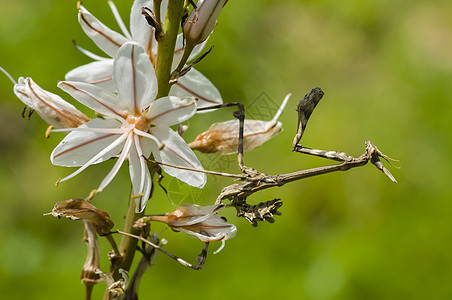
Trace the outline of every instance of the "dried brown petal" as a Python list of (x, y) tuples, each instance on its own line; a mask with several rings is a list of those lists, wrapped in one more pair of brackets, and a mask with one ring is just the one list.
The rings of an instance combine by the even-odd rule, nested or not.
[(59, 218), (64, 217), (74, 220), (82, 220), (86, 221), (91, 222), (99, 235), (104, 235), (109, 234), (114, 225), (109, 216), (108, 213), (98, 209), (87, 201), (83, 199), (68, 199), (70, 200), (61, 201), (55, 204), (54, 208), (52, 210), (52, 215)]

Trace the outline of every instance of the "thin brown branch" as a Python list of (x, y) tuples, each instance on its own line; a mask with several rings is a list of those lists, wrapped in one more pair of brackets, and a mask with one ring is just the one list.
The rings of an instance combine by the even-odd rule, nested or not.
[(397, 182), (390, 172), (384, 167), (379, 158), (381, 157), (385, 157), (370, 141), (366, 141), (366, 152), (359, 157), (335, 165), (319, 167), (280, 175), (269, 175), (261, 173), (253, 177), (248, 178), (242, 182), (233, 184), (223, 188), (217, 199), (216, 204), (220, 204), (225, 199), (229, 199), (233, 201), (237, 201), (245, 199), (252, 194), (258, 191), (272, 187), (283, 185), (290, 182), (310, 177), (337, 171), (344, 171), (365, 165), (369, 161), (373, 164), (395, 183)]
[(185, 266), (195, 270), (198, 270), (202, 268), (205, 262), (206, 256), (207, 256), (208, 242), (205, 242), (201, 253), (197, 258), (198, 263), (197, 265), (193, 265), (186, 261), (181, 258), (178, 257), (162, 248), (156, 244), (140, 236), (124, 232), (118, 230), (114, 233), (118, 233), (141, 241), (151, 246), (157, 250), (161, 252)]

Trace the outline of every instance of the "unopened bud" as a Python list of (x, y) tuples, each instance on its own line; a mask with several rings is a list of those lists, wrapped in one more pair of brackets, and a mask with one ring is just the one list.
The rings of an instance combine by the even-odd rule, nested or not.
[[(189, 144), (189, 148), (205, 153), (216, 153), (224, 155), (237, 153), (239, 142), (239, 129), (240, 125), (239, 120), (231, 120), (229, 121), (216, 123), (212, 124), (208, 130), (198, 135), (193, 142)], [(284, 108), (290, 96), (288, 93), (274, 117), (271, 121), (253, 120), (244, 120), (243, 147), (243, 151), (250, 151), (260, 146), (275, 136), (282, 131), (282, 123), (277, 120)]]
[(87, 116), (57, 95), (44, 90), (37, 85), (31, 78), (26, 78), (20, 77), (17, 84), (14, 85), (14, 92), (19, 99), (30, 108), (37, 112), (40, 117), (50, 125), (52, 125), (57, 128), (72, 128), (80, 126), (90, 120)]
[(199, 0), (197, 3), (197, 8), (192, 11), (185, 24), (183, 29), (185, 38), (188, 45), (194, 46), (201, 43), (206, 40), (212, 31), (216, 23), (216, 20), (227, 0)]

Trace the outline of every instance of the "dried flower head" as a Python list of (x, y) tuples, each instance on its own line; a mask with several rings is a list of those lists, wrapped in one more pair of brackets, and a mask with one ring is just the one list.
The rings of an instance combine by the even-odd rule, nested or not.
[(97, 209), (95, 206), (83, 199), (70, 199), (56, 203), (51, 213), (54, 216), (59, 218), (64, 217), (74, 220), (81, 220), (86, 221), (92, 223), (94, 227), (99, 235), (104, 235), (109, 234), (114, 225), (109, 216), (107, 212)]
[(99, 269), (96, 272), (104, 281), (106, 283), (109, 294), (108, 300), (109, 299), (116, 300), (120, 300), (125, 298), (125, 292), (129, 282), (129, 275), (127, 271), (123, 269), (118, 270), (121, 275), (120, 279), (116, 281), (115, 280), (111, 275), (106, 273)]

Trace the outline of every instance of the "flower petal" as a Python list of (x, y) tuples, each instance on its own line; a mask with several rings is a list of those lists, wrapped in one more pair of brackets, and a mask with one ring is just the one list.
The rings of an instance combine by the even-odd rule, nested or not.
[[(79, 131), (70, 132), (56, 147), (51, 154), (51, 161), (54, 165), (70, 167), (82, 166), (92, 158), (119, 138), (119, 134), (110, 134), (93, 132)], [(107, 119), (105, 120), (97, 118), (90, 121), (80, 126), (82, 128), (118, 128), (122, 125), (117, 120), (111, 119)], [(121, 151), (122, 146), (117, 146), (93, 163), (94, 164), (107, 160)]]
[(210, 242), (229, 239), (234, 237), (236, 233), (237, 229), (235, 225), (226, 223), (227, 224), (216, 224), (219, 228), (213, 228), (208, 231), (204, 231), (201, 233), (181, 227), (176, 230), (182, 232), (195, 236), (204, 242)]
[(194, 204), (183, 203), (179, 205), (176, 211), (169, 214), (168, 223), (169, 226), (174, 227), (189, 226), (194, 224), (203, 222), (210, 218), (224, 208), (224, 205), (220, 205), (202, 206)]
[(128, 133), (125, 133), (119, 136), (119, 137), (89, 160), (83, 165), (74, 172), (67, 176), (62, 179), (59, 180), (59, 182), (62, 182), (70, 179), (74, 177), (79, 174), (91, 165), (96, 163), (101, 159), (107, 154), (121, 145), (125, 142), (128, 136)]
[(97, 19), (85, 9), (79, 11), (79, 22), (82, 27), (84, 31), (93, 41), (99, 48), (111, 57), (115, 57), (116, 54), (121, 45), (128, 41), (128, 39), (116, 32), (112, 30), (106, 26)]
[(177, 227), (179, 226), (173, 226), (169, 224), (173, 230), (178, 231), (184, 232), (191, 235), (195, 236), (204, 242), (210, 242), (229, 239), (234, 237), (236, 233), (237, 229), (234, 224), (225, 223), (227, 222), (219, 216), (214, 214), (204, 221), (192, 225)]
[[(150, 129), (150, 133), (160, 140), (164, 145), (163, 149), (159, 150), (152, 142), (152, 152), (156, 160), (161, 162), (178, 166), (182, 166), (202, 170), (203, 168), (197, 157), (182, 138), (169, 127), (161, 126), (155, 126)], [(190, 185), (201, 188), (206, 184), (206, 174), (194, 171), (183, 170), (172, 167), (161, 165), (162, 169), (171, 176), (175, 177), (184, 182)]]
[(114, 59), (107, 59), (93, 62), (76, 68), (68, 72), (65, 76), (65, 80), (70, 81), (75, 81), (88, 83), (93, 84), (111, 91), (115, 91), (116, 87), (112, 80), (113, 65)]
[(88, 107), (95, 111), (108, 116), (125, 118), (128, 109), (120, 100), (116, 94), (100, 87), (88, 83), (68, 81), (63, 81), (58, 83), (58, 87), (68, 93), (78, 101)]
[(109, 216), (106, 212), (98, 209), (86, 200), (82, 199), (68, 199), (70, 200), (61, 201), (56, 203), (51, 213), (54, 216), (59, 218), (64, 217), (74, 220), (81, 220), (91, 222), (94, 226), (96, 230), (99, 235), (104, 235), (109, 234), (114, 225)]
[(130, 17), (130, 28), (133, 40), (141, 44), (146, 51), (152, 48), (153, 44), (157, 43), (154, 37), (154, 31), (152, 27), (148, 24), (146, 20), (142, 14), (142, 7), (147, 7), (153, 10), (153, 0), (135, 0), (132, 7)]
[(108, 3), (117, 23), (124, 35), (128, 40), (132, 40), (132, 38), (123, 21), (113, 1), (108, 1)]
[(172, 96), (168, 96), (156, 100), (152, 103), (146, 116), (149, 120), (151, 124), (165, 125), (170, 126), (181, 123), (193, 116), (196, 112), (196, 102), (194, 98), (181, 98)]
[(173, 85), (170, 91), (170, 95), (180, 97), (193, 96), (198, 99), (197, 106), (199, 108), (206, 107), (223, 103), (221, 96), (217, 88), (203, 75), (198, 71), (192, 68), (187, 74), (179, 78), (177, 83)]
[(133, 138), (132, 134), (129, 134), (125, 142), (122, 150), (114, 166), (101, 183), (97, 191), (100, 192), (111, 182), (118, 172), (123, 163), (127, 157), (128, 154), (130, 149), (133, 142)]
[(142, 46), (134, 42), (127, 42), (119, 50), (114, 63), (113, 75), (113, 79), (117, 87), (119, 97), (124, 104), (134, 113), (139, 113), (150, 105), (157, 95), (157, 79), (152, 65)]
[(134, 142), (129, 152), (129, 170), (132, 183), (133, 191), (134, 195), (143, 194), (142, 196), (135, 199), (136, 203), (136, 212), (142, 212), (145, 207), (150, 195), (152, 185), (152, 181), (148, 167), (144, 158), (149, 156), (151, 152), (151, 148), (147, 147), (148, 143), (141, 143), (138, 136), (134, 135)]
[(26, 78), (20, 77), (18, 83), (14, 85), (14, 92), (19, 99), (25, 104), (36, 111), (41, 117), (45, 121), (49, 124), (55, 126), (56, 128), (67, 127), (77, 127), (90, 120), (89, 118), (70, 104), (57, 95), (44, 90), (37, 85), (31, 78)]

